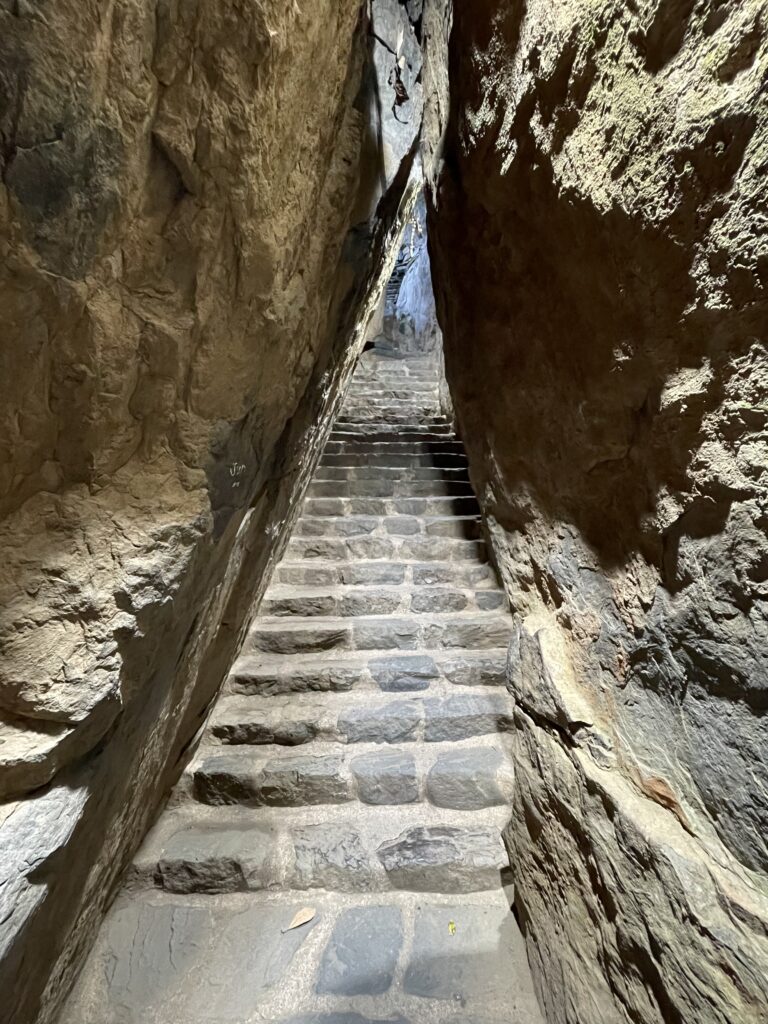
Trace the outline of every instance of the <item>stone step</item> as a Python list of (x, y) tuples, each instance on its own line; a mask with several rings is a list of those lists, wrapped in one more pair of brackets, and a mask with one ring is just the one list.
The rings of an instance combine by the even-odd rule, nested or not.
[(424, 397), (439, 396), (439, 383), (434, 380), (424, 379), (414, 380), (405, 381), (390, 381), (352, 382), (347, 391), (345, 398), (347, 402), (351, 399), (373, 397), (391, 401), (399, 401), (408, 402), (414, 400), (420, 401)]
[(440, 391), (440, 384), (436, 377), (423, 376), (418, 378), (399, 378), (393, 377), (386, 379), (377, 378), (371, 379), (353, 379), (348, 388), (345, 397), (345, 401), (372, 395), (381, 396), (397, 402), (411, 403), (436, 394)]
[(491, 820), (493, 810), (453, 812), (423, 804), (393, 806), (359, 805), (354, 815), (341, 805), (332, 814), (322, 805), (303, 809), (304, 821), (290, 808), (253, 810), (240, 806), (215, 807), (186, 805), (170, 812), (152, 831), (130, 867), (129, 880), (132, 887), (150, 887), (176, 895), (325, 889), (343, 893), (400, 891), (439, 892), (476, 892), (499, 887), (499, 874), (509, 866), (499, 826)]
[(467, 560), (484, 561), (486, 556), (485, 547), (483, 541), (422, 536), (410, 537), (380, 537), (366, 536), (346, 538), (310, 538), (293, 536), (287, 544), (285, 557), (289, 560), (321, 559), (343, 561), (377, 559), (412, 561), (434, 560), (447, 561)]
[(464, 447), (460, 441), (449, 439), (430, 439), (384, 441), (378, 440), (355, 440), (337, 441), (329, 440), (324, 450), (324, 454), (367, 454), (376, 456), (394, 454), (457, 454), (464, 455)]
[[(441, 409), (436, 411), (434, 415), (436, 419), (447, 419), (443, 411)], [(404, 402), (400, 401), (396, 403), (399, 407), (408, 406), (413, 402)], [(354, 419), (354, 417), (342, 413), (339, 419)], [(398, 382), (392, 382), (396, 384)]]
[(288, 659), (256, 652), (243, 653), (236, 661), (229, 676), (227, 688), (230, 693), (267, 697), (277, 697), (288, 694), (334, 692), (405, 693), (426, 691), (450, 693), (453, 687), (505, 687), (507, 651), (505, 647), (478, 651), (457, 651), (448, 649), (416, 650), (405, 653), (394, 653), (391, 649), (360, 653), (356, 651), (335, 651), (296, 655)]
[(311, 498), (306, 500), (302, 511), (305, 516), (390, 516), (408, 515), (419, 516), (479, 516), (479, 507), (474, 495), (455, 498), (448, 497), (434, 498), (399, 498), (395, 499), (379, 498)]
[(403, 515), (375, 516), (365, 515), (313, 516), (305, 514), (298, 519), (293, 533), (293, 537), (309, 537), (410, 536), (424, 536), (476, 540), (482, 537), (480, 516), (425, 516)]
[(201, 747), (187, 771), (192, 781), (192, 793), (198, 802), (214, 806), (240, 804), (251, 807), (268, 806), (272, 807), (341, 804), (356, 801), (365, 805), (388, 806), (424, 802), (450, 810), (475, 810), (512, 804), (513, 780), (512, 760), (498, 736), (480, 736), (470, 741), (416, 745), (360, 743), (351, 745), (314, 741), (297, 750), (277, 746)]
[(415, 419), (420, 420), (431, 421), (436, 417), (438, 410), (435, 405), (428, 403), (421, 405), (383, 405), (379, 403), (371, 402), (362, 404), (358, 407), (345, 406), (346, 417), (351, 420), (374, 421), (384, 421), (394, 423), (411, 422)]
[(435, 416), (442, 413), (438, 388), (431, 387), (424, 392), (414, 393), (400, 392), (399, 394), (373, 389), (366, 393), (355, 393), (346, 395), (341, 408), (348, 418), (367, 418), (366, 413), (374, 411), (374, 418), (386, 420), (388, 416), (385, 410), (390, 409), (401, 415), (406, 414), (419, 416), (424, 415)]
[(376, 352), (376, 356), (369, 366), (370, 353), (362, 357), (354, 373), (354, 379), (367, 380), (373, 377), (384, 377), (388, 374), (395, 374), (399, 376), (409, 378), (424, 373), (436, 378), (440, 372), (440, 359), (430, 352), (411, 353), (407, 355), (380, 352)]
[(462, 453), (442, 452), (411, 454), (394, 452), (390, 453), (357, 453), (322, 454), (319, 466), (339, 466), (351, 468), (362, 466), (388, 466), (408, 468), (416, 467), (459, 468), (466, 467), (467, 463), (466, 455)]
[[(435, 424), (434, 411), (427, 415), (422, 411), (418, 411), (412, 416), (400, 414), (396, 415), (389, 413), (386, 420), (388, 428), (393, 432), (408, 429), (415, 423), (431, 427)], [(366, 416), (364, 412), (360, 418), (353, 421), (344, 421), (336, 420), (335, 429), (344, 430), (352, 429), (362, 432), (368, 427), (378, 430), (380, 422), (379, 417), (372, 415)]]
[(351, 586), (395, 586), (407, 584), (415, 586), (442, 586), (475, 589), (479, 587), (497, 588), (498, 584), (493, 567), (488, 563), (477, 563), (472, 561), (442, 562), (438, 560), (427, 562), (395, 562), (358, 560), (345, 563), (311, 559), (295, 561), (286, 560), (277, 565), (273, 579), (274, 583), (295, 586), (319, 587), (340, 585)]
[(247, 636), (244, 650), (286, 655), (333, 650), (406, 650), (452, 648), (479, 650), (507, 646), (512, 634), (513, 621), (511, 616), (494, 612), (469, 612), (442, 615), (386, 616), (360, 616), (355, 619), (310, 617), (300, 618), (262, 617), (255, 622)]
[(327, 466), (319, 467), (312, 483), (324, 483), (330, 481), (372, 481), (376, 482), (387, 481), (403, 483), (428, 480), (447, 480), (469, 483), (468, 467), (434, 467), (430, 466), (402, 467), (374, 466), (366, 465), (355, 467), (339, 467)]
[(391, 377), (387, 379), (376, 378), (370, 379), (353, 379), (348, 388), (345, 399), (364, 397), (368, 395), (381, 395), (395, 401), (404, 402), (418, 401), (422, 398), (439, 392), (440, 384), (436, 377), (423, 376), (418, 378), (403, 378)]
[(431, 379), (437, 379), (441, 373), (441, 363), (429, 354), (393, 357), (379, 357), (374, 364), (370, 367), (364, 363), (359, 364), (353, 376), (353, 381), (366, 381), (393, 378), (408, 380), (421, 377), (427, 377)]
[(431, 417), (415, 416), (410, 420), (402, 415), (398, 417), (395, 429), (391, 420), (377, 420), (366, 417), (360, 419), (350, 416), (340, 415), (333, 425), (333, 431), (349, 431), (365, 433), (380, 431), (405, 430), (428, 431), (432, 430), (441, 431), (453, 429), (452, 421), (443, 414), (437, 413)]
[(353, 376), (350, 387), (380, 386), (389, 387), (407, 387), (411, 384), (423, 384), (429, 386), (435, 386), (439, 381), (439, 374), (436, 368), (420, 370), (411, 374), (393, 373), (379, 373), (369, 376)]
[(440, 361), (429, 355), (418, 356), (410, 355), (407, 357), (387, 358), (381, 357), (377, 362), (374, 368), (370, 368), (365, 365), (359, 365), (354, 375), (353, 380), (387, 379), (389, 376), (407, 380), (424, 376), (437, 379), (442, 372)]
[(359, 446), (363, 444), (412, 444), (448, 442), (457, 443), (456, 436), (449, 432), (439, 433), (434, 431), (396, 430), (391, 429), (387, 432), (368, 433), (334, 432), (330, 435), (328, 441), (329, 445), (338, 444)]
[(336, 441), (368, 440), (375, 441), (399, 441), (429, 439), (453, 439), (453, 427), (449, 423), (428, 425), (414, 423), (394, 430), (391, 424), (361, 423), (357, 425), (349, 424), (334, 427), (329, 436), (329, 440)]
[(428, 376), (426, 374), (418, 377), (401, 377), (397, 376), (366, 378), (353, 378), (348, 387), (347, 395), (358, 395), (374, 392), (394, 393), (395, 397), (402, 400), (410, 400), (412, 396), (438, 390), (439, 382), (436, 376)]
[(318, 740), (347, 744), (370, 743), (386, 744), (451, 742), (511, 731), (513, 702), (507, 691), (496, 688), (476, 688), (470, 692), (424, 697), (406, 693), (387, 695), (368, 691), (295, 694), (268, 699), (236, 694), (222, 697), (217, 704), (211, 720), (207, 741), (227, 745), (263, 746), (268, 745), (296, 747)]
[[(324, 886), (278, 898), (267, 892), (233, 893), (204, 897), (155, 890), (121, 894), (110, 910), (59, 1024), (239, 1024), (258, 1021), (279, 1024), (422, 1024), (433, 1022), (504, 1024), (542, 1024), (520, 931), (499, 882), (504, 860), (497, 835), (479, 826), (465, 832), (431, 830), (398, 835), (389, 847), (372, 851), (376, 872), (387, 867), (389, 883), (421, 891), (418, 897), (403, 891), (365, 891), (344, 896), (323, 892)], [(320, 842), (313, 835), (301, 843), (301, 864), (310, 878), (358, 864), (358, 845), (330, 833)], [(314, 918), (300, 928), (287, 928), (296, 913), (308, 905), (314, 909)], [(443, 894), (428, 895), (422, 882), (431, 878), (442, 881)]]
[(385, 374), (380, 376), (370, 377), (354, 377), (350, 383), (347, 393), (358, 393), (364, 389), (379, 389), (388, 390), (393, 389), (403, 391), (408, 398), (417, 393), (441, 387), (438, 374), (434, 372), (425, 372), (413, 375)]
[(445, 414), (440, 402), (438, 389), (432, 388), (425, 392), (408, 394), (400, 397), (382, 391), (347, 395), (342, 402), (341, 411), (347, 419), (374, 419), (386, 421), (393, 415), (419, 418), (424, 417), (432, 418)]
[(416, 614), (470, 611), (498, 611), (506, 608), (506, 595), (499, 589), (464, 590), (431, 586), (373, 587), (364, 586), (318, 587), (300, 587), (276, 584), (270, 587), (263, 600), (259, 613), (270, 616), (340, 616), (345, 617), (411, 613)]
[(307, 497), (377, 497), (381, 498), (394, 497), (465, 497), (474, 496), (468, 480), (456, 479), (395, 480), (394, 479), (368, 479), (325, 480), (316, 479), (308, 486)]

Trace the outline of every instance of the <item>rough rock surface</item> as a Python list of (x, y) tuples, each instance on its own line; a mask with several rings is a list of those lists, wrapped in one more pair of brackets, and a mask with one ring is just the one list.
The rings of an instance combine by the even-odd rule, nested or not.
[(5, 330), (0, 362), (0, 771), (0, 838), (0, 960), (1, 1018), (18, 1022), (50, 1019), (94, 930), (118, 874), (187, 756), (279, 552), (336, 408), (412, 199), (408, 177), (421, 110), (418, 87), (412, 87), (411, 126), (392, 127), (391, 60), (378, 51), (397, 46), (397, 25), (405, 27), (403, 43), (421, 59), (403, 7), (375, 2), (372, 31), (360, 0), (323, 0), (302, 6), (269, 0), (207, 4), (129, 0), (81, 5), (66, 0), (58, 4), (0, 2), (0, 310)]
[(497, 2), (450, 5), (434, 0), (424, 10), (426, 130), (423, 158), (430, 177), (430, 245), (447, 369), (476, 492), (486, 513), (499, 566), (522, 625), (510, 649), (509, 683), (517, 699), (516, 812), (508, 836), (520, 913), (543, 1007), (551, 1022), (756, 1022), (765, 1019), (768, 1005), (768, 761), (766, 757), (768, 446), (766, 431), (768, 239), (764, 170), (768, 145), (768, 4), (702, 2)]
[(404, 233), (393, 271), (384, 294), (381, 306), (371, 323), (370, 331), (379, 345), (386, 345), (396, 352), (429, 352), (442, 353), (442, 342), (437, 319), (427, 244), (426, 203), (422, 193), (415, 204)]

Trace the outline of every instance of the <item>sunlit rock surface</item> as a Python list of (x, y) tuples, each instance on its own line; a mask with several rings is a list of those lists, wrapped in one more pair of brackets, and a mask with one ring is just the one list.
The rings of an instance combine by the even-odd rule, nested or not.
[(276, 560), (338, 402), (410, 199), (406, 188), (421, 115), (419, 90), (413, 82), (409, 126), (388, 127), (394, 91), (373, 35), (421, 60), (407, 13), (396, 4), (376, 3), (372, 24), (359, 0), (301, 5), (272, 2), (196, 4), (134, 0), (85, 5), (0, 4), (0, 308), (5, 331), (0, 361), (0, 606), (0, 849), (0, 983), (3, 1021), (50, 1020), (100, 919), (115, 879), (184, 761)]

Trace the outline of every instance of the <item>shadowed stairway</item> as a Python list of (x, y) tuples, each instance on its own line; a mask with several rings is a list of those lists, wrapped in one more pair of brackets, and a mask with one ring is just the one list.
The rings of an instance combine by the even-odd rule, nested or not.
[[(354, 1024), (370, 1021), (536, 1024), (539, 1020), (523, 944), (503, 885), (508, 859), (500, 834), (509, 817), (513, 778), (508, 752), (511, 703), (505, 689), (505, 658), (512, 622), (485, 551), (462, 446), (439, 408), (437, 364), (433, 356), (388, 357), (373, 352), (363, 357), (285, 553), (192, 763), (135, 860), (126, 885), (110, 912), (63, 1018), (69, 1024), (227, 1024), (272, 1021)], [(290, 929), (295, 914), (306, 908), (312, 920)]]

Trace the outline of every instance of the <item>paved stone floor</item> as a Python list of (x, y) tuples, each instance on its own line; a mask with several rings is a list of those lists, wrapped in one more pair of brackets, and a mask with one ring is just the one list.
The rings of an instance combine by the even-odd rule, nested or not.
[[(430, 357), (367, 358), (362, 362), (307, 496), (297, 527), (192, 763), (136, 858), (66, 1009), (61, 1024), (358, 1024), (407, 1021), (416, 1024), (541, 1024), (524, 951), (504, 884), (508, 861), (500, 833), (508, 818), (513, 779), (508, 747), (511, 709), (503, 679), (511, 619), (485, 552), (463, 450), (439, 409), (436, 366)], [(289, 929), (295, 915), (304, 909), (312, 919)]]

